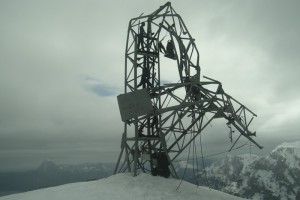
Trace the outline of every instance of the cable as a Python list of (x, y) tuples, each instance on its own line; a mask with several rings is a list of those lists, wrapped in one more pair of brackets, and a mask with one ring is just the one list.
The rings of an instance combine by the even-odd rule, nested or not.
[(249, 149), (250, 157), (252, 155), (252, 151), (251, 147), (252, 145), (251, 141), (249, 141)]
[(202, 143), (201, 134), (199, 135), (200, 141), (201, 156), (202, 164), (202, 168), (204, 171), (204, 172), (206, 183), (210, 190), (211, 190), (210, 185), (208, 181), (207, 174), (206, 172), (204, 160), (203, 151)]
[[(230, 152), (231, 151), (226, 150), (228, 151), (225, 151), (213, 154), (206, 156), (204, 156), (204, 158), (211, 157), (222, 154)], [(231, 150), (232, 151), (236, 150), (248, 144), (248, 142), (246, 143)]]
[[(244, 144), (235, 148), (234, 148), (230, 151), (226, 150), (226, 151), (219, 152), (214, 154), (206, 155), (208, 156), (203, 156), (203, 158), (213, 157), (214, 156), (219, 155), (233, 151), (238, 149), (248, 144), (248, 142)], [(179, 159), (173, 162), (177, 162), (182, 161), (187, 159), (181, 158), (183, 159)]]
[(251, 144), (252, 144), (250, 140), (249, 143), (249, 149), (250, 157), (250, 161), (252, 161), (252, 153)]
[[(197, 154), (196, 149), (195, 140), (193, 140), (193, 173), (194, 179), (196, 182), (197, 186), (199, 185), (196, 175), (197, 173), (198, 175), (198, 170), (196, 171), (195, 173), (195, 159), (196, 157), (196, 162), (197, 170), (198, 168), (197, 159)], [(194, 127), (194, 125), (192, 129), (193, 133), (193, 138), (195, 134)]]
[[(213, 154), (207, 156), (203, 156), (203, 148), (202, 144), (201, 133), (199, 136), (200, 148), (202, 164), (202, 168), (204, 172), (205, 178), (206, 183), (209, 189), (211, 190), (211, 189), (207, 176), (207, 171), (206, 173), (204, 158), (212, 157), (218, 155), (230, 152), (228, 150), (226, 151), (221, 152)], [(181, 185), (185, 176), (187, 168), (190, 158), (190, 153), (192, 142), (189, 146), (188, 156), (185, 168), (180, 182), (176, 189), (176, 192), (178, 189)], [(235, 148), (230, 151), (233, 151), (243, 147), (244, 146), (248, 144), (248, 142), (246, 142), (246, 143)], [(177, 162), (185, 160), (186, 159), (183, 159), (174, 161), (175, 162)], [(197, 183), (197, 187), (198, 185), (198, 181), (199, 180), (195, 179)], [(193, 173), (194, 171), (194, 165), (193, 167)], [(191, 139), (192, 137), (193, 133), (192, 135), (191, 133)], [(193, 159), (193, 164), (194, 162), (194, 157)], [(197, 154), (196, 157), (197, 159)], [(198, 169), (197, 171), (198, 174)], [(198, 168), (198, 166), (196, 167)], [(195, 178), (195, 175), (194, 176)]]
[(191, 145), (191, 143), (189, 146), (188, 159), (186, 163), (186, 165), (183, 175), (179, 184), (176, 189), (176, 192), (181, 185), (183, 180), (183, 179), (185, 175), (189, 160)]

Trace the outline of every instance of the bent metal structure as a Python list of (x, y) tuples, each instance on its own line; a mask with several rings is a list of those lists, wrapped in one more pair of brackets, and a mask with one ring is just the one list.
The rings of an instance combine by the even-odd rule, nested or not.
[[(188, 148), (192, 143), (215, 118), (223, 118), (230, 129), (231, 146), (230, 151), (241, 137), (245, 137), (258, 147), (263, 148), (251, 138), (257, 134), (249, 130), (249, 126), (256, 115), (250, 110), (225, 92), (220, 82), (207, 77), (204, 81), (200, 81), (199, 53), (194, 40), (189, 32), (182, 19), (172, 7), (170, 1), (151, 14), (131, 19), (129, 23), (125, 55), (126, 59), (125, 66), (125, 93), (118, 96), (118, 100), (121, 117), (124, 124), (124, 130), (121, 143), (121, 150), (114, 173), (129, 171), (136, 175), (140, 172), (167, 177), (171, 174), (177, 177), (173, 164), (174, 160)], [(233, 141), (233, 129), (237, 130), (238, 134)]]

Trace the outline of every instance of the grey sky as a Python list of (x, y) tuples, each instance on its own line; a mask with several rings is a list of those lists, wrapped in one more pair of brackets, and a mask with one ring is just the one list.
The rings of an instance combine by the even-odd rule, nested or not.
[[(44, 0), (29, 0), (25, 1), (9, 0), (1, 0), (0, 5), (0, 162), (0, 170), (13, 169), (36, 166), (42, 161), (49, 158), (61, 163), (116, 161), (119, 149), (123, 125), (120, 119), (116, 95), (123, 92), (124, 55), (128, 22), (131, 18), (152, 12), (166, 2), (158, 0), (149, 1), (131, 0), (127, 1), (65, 0), (56, 1)], [(173, 1), (172, 6), (181, 15), (196, 43), (200, 53), (201, 74), (222, 81), (225, 91), (246, 105), (258, 115), (253, 128), (257, 130), (257, 141), (266, 147), (263, 151), (254, 151), (261, 154), (269, 151), (276, 145), (284, 141), (300, 140), (299, 133), (300, 109), (299, 72), (300, 46), (299, 1), (282, 1), (278, 0), (252, 1), (229, 0), (225, 1), (208, 1), (190, 0), (188, 1)], [(228, 139), (216, 135), (208, 139), (204, 146), (208, 146), (206, 154), (213, 152), (209, 147), (227, 143)], [(211, 132), (228, 132), (216, 122)], [(214, 151), (220, 151), (216, 147)]]

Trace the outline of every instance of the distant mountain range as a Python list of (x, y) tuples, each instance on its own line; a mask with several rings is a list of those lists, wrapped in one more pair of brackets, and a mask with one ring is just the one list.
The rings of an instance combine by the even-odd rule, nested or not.
[(279, 199), (293, 199), (300, 200), (300, 141), (297, 142), (289, 143), (284, 143), (276, 147), (270, 154), (263, 156), (247, 155), (231, 156), (227, 156), (221, 160), (212, 164), (211, 166), (206, 169), (206, 173), (199, 173), (197, 177), (201, 180), (201, 185), (208, 185), (212, 188), (241, 197), (255, 199), (270, 199), (274, 200)]
[[(284, 143), (276, 147), (272, 152), (265, 156), (247, 155), (229, 155), (218, 161), (205, 159), (205, 171), (202, 167), (202, 159), (194, 160), (189, 160), (188, 165), (186, 160), (174, 162), (174, 166), (180, 178), (184, 177), (185, 180), (198, 185), (205, 186), (241, 197), (255, 199), (300, 199), (300, 141), (291, 143)], [(115, 164), (91, 164), (69, 165), (57, 164), (52, 161), (48, 160), (42, 163), (37, 169), (23, 172), (12, 172), (0, 173), (0, 196), (14, 193), (27, 191), (69, 183), (93, 180), (104, 178), (112, 175)]]
[(23, 192), (42, 188), (60, 185), (68, 183), (78, 182), (85, 181), (94, 180), (108, 177), (113, 174), (114, 164), (85, 164), (73, 165), (57, 164), (52, 161), (48, 160), (42, 163), (37, 169), (27, 171), (19, 172), (10, 172), (0, 173), (0, 196), (19, 192)]

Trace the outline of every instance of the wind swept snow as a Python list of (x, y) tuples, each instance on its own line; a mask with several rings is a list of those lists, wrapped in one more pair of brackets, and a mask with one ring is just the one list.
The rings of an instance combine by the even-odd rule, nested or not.
[(188, 200), (212, 199), (217, 200), (237, 200), (242, 198), (237, 197), (221, 192), (204, 187), (198, 187), (195, 185), (183, 181), (178, 190), (176, 189), (181, 181), (174, 179), (167, 179), (160, 177), (156, 177), (145, 174), (141, 174), (135, 177), (128, 173), (124, 174), (117, 174), (104, 179), (93, 181), (68, 184), (60, 186), (37, 190), (29, 192), (23, 193), (0, 197), (0, 200), (80, 200), (84, 199), (89, 200), (142, 200)]

